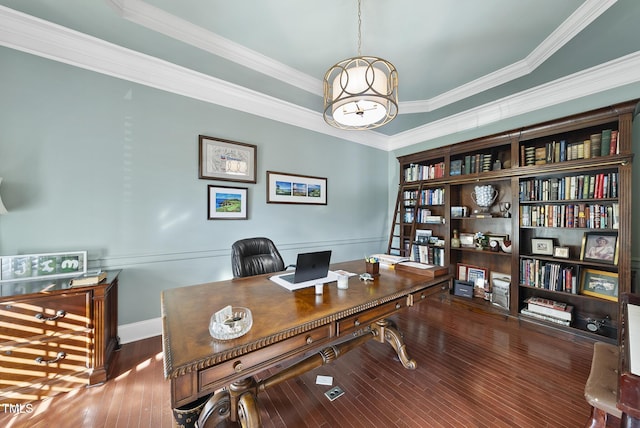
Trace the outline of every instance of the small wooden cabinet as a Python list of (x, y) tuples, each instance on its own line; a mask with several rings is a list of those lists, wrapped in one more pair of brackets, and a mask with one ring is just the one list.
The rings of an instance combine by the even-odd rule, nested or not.
[[(461, 302), (517, 318), (531, 325), (557, 328), (612, 342), (618, 340), (619, 311), (618, 296), (631, 290), (631, 202), (632, 180), (631, 122), (637, 100), (499, 134), (400, 157), (400, 185), (388, 248), (389, 253), (418, 259), (419, 253), (435, 254), (435, 258), (420, 261), (448, 266), (457, 280), (466, 267), (486, 272), (488, 280), (502, 277), (500, 306), (487, 299), (451, 297)], [(569, 326), (526, 313), (528, 298), (540, 298), (558, 301), (573, 307), (573, 315)], [(612, 259), (586, 254), (586, 250), (603, 236), (615, 248)], [(488, 213), (473, 213), (480, 208), (475, 195), (481, 186), (490, 186), (495, 196)], [(510, 246), (474, 249), (474, 236), (478, 231), (497, 241), (509, 239)], [(454, 231), (459, 235), (463, 245), (451, 246)], [(428, 200), (428, 195), (439, 195), (435, 200)]]
[(118, 316), (117, 311), (118, 277), (119, 271), (110, 271), (106, 280), (97, 285), (82, 287), (69, 287), (69, 279), (2, 284), (2, 295), (0, 299), (0, 404), (16, 404), (27, 403), (76, 388), (101, 383), (107, 380), (109, 368), (119, 344), (117, 333)]

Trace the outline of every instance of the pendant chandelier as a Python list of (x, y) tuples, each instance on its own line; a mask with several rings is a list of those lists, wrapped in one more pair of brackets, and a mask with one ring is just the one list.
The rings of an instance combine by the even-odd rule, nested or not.
[(398, 73), (394, 66), (389, 62), (381, 58), (361, 55), (361, 0), (358, 0), (358, 56), (346, 59), (332, 66), (326, 73), (323, 80), (324, 92), (324, 118), (327, 123), (337, 128), (351, 130), (363, 130), (377, 128), (391, 121), (396, 117), (398, 110), (397, 88), (398, 80)]

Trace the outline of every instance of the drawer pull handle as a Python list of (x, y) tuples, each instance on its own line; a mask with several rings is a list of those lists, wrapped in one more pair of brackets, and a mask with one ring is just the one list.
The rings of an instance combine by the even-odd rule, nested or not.
[(396, 309), (400, 309), (401, 308), (401, 304), (400, 303), (396, 303), (395, 307)]
[(58, 352), (57, 357), (51, 360), (44, 360), (44, 358), (43, 357), (39, 357), (35, 359), (35, 362), (39, 364), (52, 364), (57, 362), (65, 358), (67, 353), (63, 352)]
[(421, 299), (425, 299), (426, 297), (426, 295), (425, 294), (421, 294)]
[(58, 310), (55, 316), (50, 317), (46, 317), (44, 314), (40, 313), (36, 314), (35, 318), (42, 321), (43, 322), (54, 321), (60, 318), (62, 318), (66, 315), (66, 311), (62, 310)]
[(354, 324), (356, 327), (360, 326), (360, 321), (356, 319), (354, 322)]
[(313, 343), (313, 338), (311, 336), (307, 336), (306, 339), (306, 343), (310, 345), (311, 344)]
[(233, 366), (235, 372), (238, 373), (242, 372), (244, 369), (244, 367), (241, 361), (237, 361)]

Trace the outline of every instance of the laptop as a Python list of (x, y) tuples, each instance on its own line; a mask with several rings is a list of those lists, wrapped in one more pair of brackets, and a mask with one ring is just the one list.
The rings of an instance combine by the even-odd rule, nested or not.
[(293, 284), (304, 282), (327, 277), (329, 269), (331, 254), (331, 250), (323, 251), (298, 254), (297, 259), (295, 272), (291, 274), (278, 275), (279, 278)]

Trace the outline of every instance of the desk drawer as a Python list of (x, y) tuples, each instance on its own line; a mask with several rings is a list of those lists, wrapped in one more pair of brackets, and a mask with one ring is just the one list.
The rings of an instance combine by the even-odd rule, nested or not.
[(407, 297), (402, 297), (382, 305), (361, 312), (346, 318), (337, 322), (337, 335), (340, 336), (367, 327), (372, 323), (396, 312), (403, 308), (407, 307)]
[(19, 400), (35, 400), (64, 391), (68, 391), (77, 387), (87, 385), (89, 372), (88, 368), (89, 348), (87, 336), (78, 335), (59, 340), (40, 343), (23, 343), (10, 349), (6, 347), (0, 355), (0, 403), (7, 402), (15, 403)]
[(85, 330), (90, 326), (89, 301), (89, 295), (86, 291), (81, 293), (62, 295), (31, 298), (1, 303), (0, 308), (0, 332), (1, 342), (19, 338), (25, 338), (49, 336), (56, 335), (63, 332)]
[(447, 281), (424, 289), (412, 294), (413, 304), (417, 304), (427, 299), (431, 295), (440, 293), (444, 291), (449, 291), (449, 281)]
[(332, 337), (330, 325), (326, 325), (274, 344), (215, 366), (199, 371), (199, 391), (212, 390), (229, 383), (228, 379), (233, 378), (247, 377), (260, 370), (267, 368), (279, 361), (285, 360), (294, 355), (300, 355), (312, 348), (319, 342), (323, 342)]

